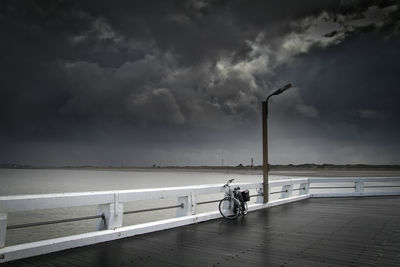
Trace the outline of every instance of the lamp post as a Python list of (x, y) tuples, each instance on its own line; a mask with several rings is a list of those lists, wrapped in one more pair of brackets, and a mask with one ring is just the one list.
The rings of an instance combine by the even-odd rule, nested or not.
[(268, 129), (267, 125), (268, 113), (268, 102), (271, 97), (275, 95), (278, 95), (282, 93), (291, 87), (290, 83), (278, 89), (267, 97), (266, 101), (262, 101), (262, 124), (263, 146), (263, 203), (267, 203), (269, 199), (268, 184), (268, 170), (269, 172), (268, 163)]

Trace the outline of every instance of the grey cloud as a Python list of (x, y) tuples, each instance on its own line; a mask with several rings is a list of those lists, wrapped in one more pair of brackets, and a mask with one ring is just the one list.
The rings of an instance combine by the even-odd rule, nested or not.
[[(384, 7), (380, 7), (372, 5), (358, 12), (347, 14), (333, 13), (323, 12), (315, 16), (311, 16), (300, 19), (292, 24), (296, 30), (288, 34), (283, 37), (280, 46), (282, 47), (278, 50), (277, 61), (287, 63), (293, 57), (300, 54), (309, 52), (314, 46), (325, 47), (332, 45), (337, 45), (357, 32), (371, 27), (377, 29), (386, 27), (394, 29), (399, 18), (399, 5), (391, 5)], [(393, 30), (390, 35), (396, 34)]]
[(297, 111), (307, 117), (316, 118), (317, 118), (319, 114), (317, 109), (315, 107), (307, 105), (301, 104), (300, 104), (296, 106)]
[(364, 119), (384, 119), (385, 117), (385, 116), (382, 112), (374, 110), (362, 109), (361, 109), (357, 111), (357, 112), (360, 117)]
[[(260, 103), (274, 88), (291, 81), (295, 86), (282, 96), (271, 99), (271, 138), (281, 144), (273, 149), (278, 161), (302, 160), (305, 147), (290, 142), (296, 139), (310, 145), (315, 156), (308, 159), (318, 162), (318, 155), (338, 144), (343, 146), (335, 155), (324, 160), (334, 161), (351, 142), (338, 142), (344, 138), (354, 141), (357, 134), (366, 130), (394, 142), (398, 127), (396, 96), (397, 92), (399, 5), (394, 1), (381, 2), (377, 1), (350, 2), (336, 1), (278, 1), (205, 1), (133, 1), (124, 3), (67, 1), (47, 3), (38, 1), (4, 2), (0, 11), (0, 28), (8, 41), (0, 44), (2, 62), (0, 66), (2, 87), (0, 93), (1, 143), (7, 146), (9, 155), (29, 161), (29, 157), (22, 156), (28, 150), (38, 151), (41, 144), (56, 154), (54, 147), (65, 149), (81, 151), (82, 159), (91, 155), (104, 164), (117, 161), (105, 156), (100, 151), (112, 150), (117, 159), (131, 158), (133, 162), (150, 163), (152, 158), (169, 158), (172, 165), (175, 152), (194, 164), (197, 159), (207, 163), (208, 153), (230, 155), (232, 164), (254, 156), (260, 159)], [(332, 130), (344, 120), (343, 135), (334, 135)], [(369, 151), (374, 148), (365, 146), (369, 137), (357, 146)], [(299, 149), (287, 154), (287, 147), (292, 145)], [(133, 148), (130, 155), (129, 148), (118, 153), (117, 146)], [(148, 154), (146, 160), (140, 161), (140, 154)], [(8, 160), (4, 151), (0, 159)], [(69, 161), (67, 156), (57, 162)], [(105, 147), (94, 149), (100, 143)], [(43, 157), (44, 162), (53, 157)]]
[(128, 108), (131, 114), (135, 116), (135, 120), (139, 121), (143, 120), (145, 122), (162, 122), (166, 123), (181, 124), (185, 122), (185, 118), (180, 109), (174, 96), (168, 89), (164, 88), (157, 88), (138, 95), (136, 94), (132, 95)]

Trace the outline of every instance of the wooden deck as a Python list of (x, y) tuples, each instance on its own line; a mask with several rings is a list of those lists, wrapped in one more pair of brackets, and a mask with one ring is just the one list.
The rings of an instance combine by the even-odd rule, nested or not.
[(400, 197), (366, 197), (364, 198), (329, 198), (311, 199), (249, 213), (246, 217), (232, 221), (220, 219), (158, 232), (123, 239), (44, 255), (2, 264), (2, 267), (11, 266), (400, 266)]

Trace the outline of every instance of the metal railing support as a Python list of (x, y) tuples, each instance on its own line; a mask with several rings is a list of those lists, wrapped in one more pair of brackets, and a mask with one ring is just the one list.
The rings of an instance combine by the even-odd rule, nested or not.
[(122, 226), (123, 214), (123, 205), (122, 203), (118, 203), (118, 205), (116, 209), (114, 203), (110, 203), (112, 204), (106, 204), (98, 205), (98, 213), (99, 215), (104, 214), (104, 217), (96, 220), (96, 228), (97, 230), (101, 230), (114, 229)]
[(195, 215), (197, 210), (197, 200), (196, 195), (192, 190), (190, 194), (186, 196), (182, 196), (177, 198), (177, 204), (183, 204), (183, 208), (177, 209), (176, 213), (176, 217), (180, 217), (184, 216)]
[(182, 196), (177, 198), (177, 202), (178, 206), (180, 203), (182, 206), (182, 208), (176, 210), (176, 217), (180, 217), (189, 215), (188, 207), (189, 205), (189, 196)]
[(123, 203), (119, 203), (119, 196), (118, 192), (114, 192), (114, 201), (113, 203), (105, 204), (98, 205), (98, 214), (101, 215), (105, 215), (101, 218), (97, 219), (96, 224), (96, 229), (98, 230), (115, 229), (122, 226), (123, 216)]
[(7, 213), (0, 213), (0, 248), (3, 248), (5, 245), (6, 236), (7, 224)]
[(101, 218), (105, 218), (104, 214), (102, 214), (98, 215), (88, 216), (71, 218), (61, 219), (51, 220), (47, 221), (43, 221), (28, 223), (11, 225), (7, 225), (7, 230), (11, 229), (15, 229), (28, 227), (32, 227), (45, 225), (62, 223), (71, 222), (75, 222), (85, 220), (96, 219)]
[(360, 178), (359, 180), (355, 182), (355, 192), (359, 194), (365, 193), (364, 192), (364, 180)]
[[(264, 202), (263, 188), (257, 188), (256, 190), (257, 192), (256, 203), (259, 204), (263, 204)], [(269, 189), (268, 192), (270, 192)]]
[(141, 209), (137, 210), (125, 211), (123, 213), (124, 215), (128, 214), (132, 214), (146, 212), (156, 211), (169, 209), (178, 208), (182, 208), (185, 206), (182, 204), (178, 204), (180, 205), (162, 206), (164, 207), (153, 208)]
[(310, 182), (306, 183), (301, 183), (299, 187), (299, 195), (304, 195), (309, 193), (310, 186)]
[(293, 185), (291, 184), (287, 185), (285, 185), (282, 187), (281, 194), (281, 198), (287, 198), (292, 196), (293, 192)]

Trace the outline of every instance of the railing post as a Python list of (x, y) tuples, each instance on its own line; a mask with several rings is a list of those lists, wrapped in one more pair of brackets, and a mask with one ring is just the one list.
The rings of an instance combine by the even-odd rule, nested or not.
[(123, 214), (123, 203), (119, 203), (119, 197), (118, 192), (114, 192), (114, 202), (112, 203), (106, 204), (102, 204), (98, 206), (98, 213), (99, 215), (104, 214), (103, 218), (101, 218), (97, 219), (96, 226), (97, 230), (101, 230), (114, 229), (122, 226)]
[[(7, 222), (7, 213), (0, 213), (0, 248), (3, 248), (5, 245), (6, 238)], [(1, 258), (1, 254), (0, 256)]]
[(192, 191), (190, 196), (191, 198), (191, 214), (193, 215), (197, 214), (197, 196), (195, 192), (193, 191)]
[(103, 214), (105, 219), (101, 218), (97, 219), (96, 226), (97, 230), (101, 230), (114, 229), (122, 226), (123, 208), (123, 204), (119, 202), (116, 206), (114, 203), (104, 204), (98, 206), (98, 213), (99, 215)]
[(196, 194), (192, 191), (190, 194), (190, 195), (178, 197), (177, 202), (178, 206), (179, 204), (183, 204), (183, 208), (178, 208), (176, 212), (176, 217), (179, 217), (192, 215), (196, 214), (197, 206)]
[(310, 184), (309, 180), (307, 183), (301, 183), (299, 189), (299, 195), (305, 195), (309, 193)]
[(292, 196), (293, 190), (293, 185), (285, 185), (282, 187), (281, 194), (281, 198), (287, 198), (291, 196)]
[(359, 194), (363, 194), (364, 192), (364, 180), (360, 178), (359, 180), (355, 182), (355, 193)]
[(263, 188), (258, 188), (256, 189), (257, 193), (256, 202), (258, 204), (263, 204), (264, 202), (263, 192)]

